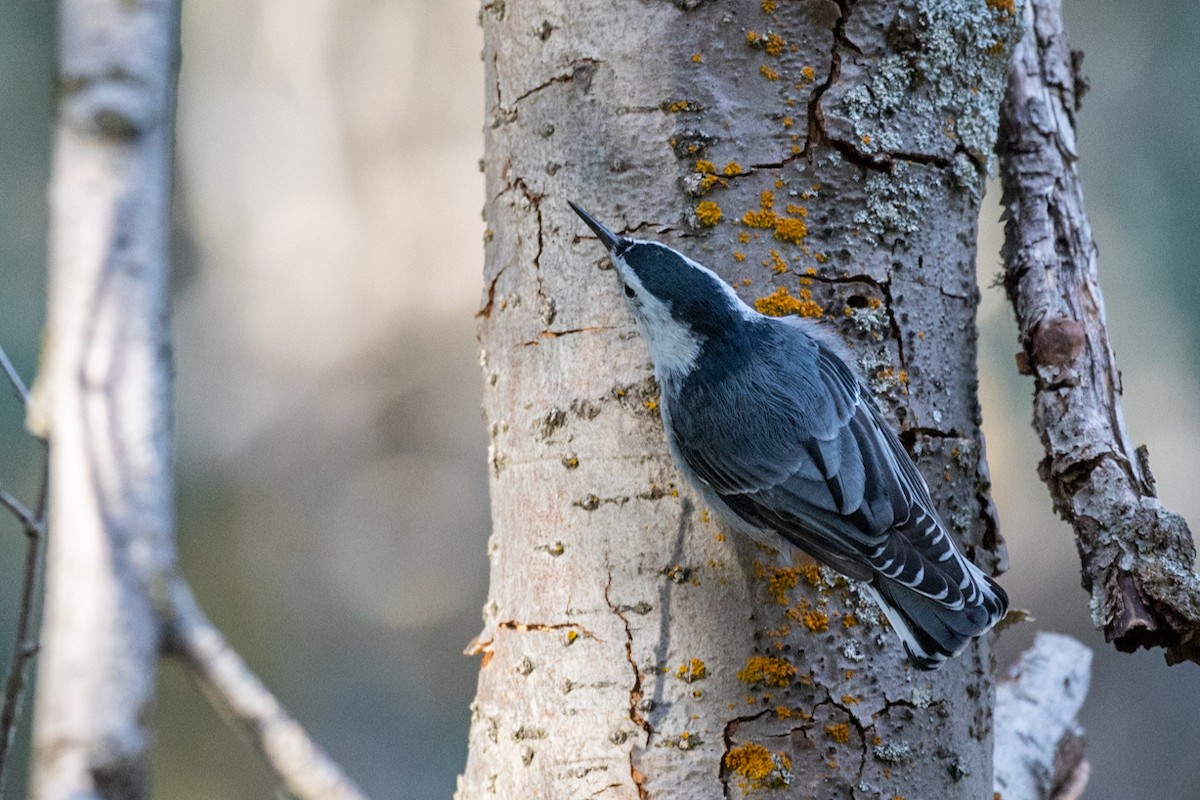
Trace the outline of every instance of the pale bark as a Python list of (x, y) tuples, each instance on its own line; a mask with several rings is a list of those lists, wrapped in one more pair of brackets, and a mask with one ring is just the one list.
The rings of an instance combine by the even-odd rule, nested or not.
[(1004, 107), (999, 152), (1006, 204), (1005, 285), (1017, 315), (1022, 348), (1017, 361), (1022, 371), (1034, 376), (1034, 424), (1048, 454), (1038, 469), (1060, 514), (1075, 527), (1084, 587), (1090, 591), (1093, 622), (1120, 651), (1162, 646), (1168, 663), (1190, 660), (1200, 663), (1200, 577), (1194, 570), (1196, 551), (1186, 520), (1164, 508), (1156, 497), (1145, 448), (1134, 449), (1127, 435), (1120, 401), (1121, 379), (1106, 330), (1104, 303), (1097, 276), (1097, 257), (1076, 168), (1075, 114), (1080, 92), (1074, 54), (1068, 48), (1058, 0), (1032, 0), (1025, 17), (1030, 30), (1015, 55)]
[(1092, 652), (1073, 638), (1057, 634), (1039, 633), (1032, 648), (1025, 652), (997, 687), (995, 713), (995, 791), (1006, 800), (1073, 800), (1083, 795), (1090, 769), (1083, 757), (1084, 745), (1083, 731), (1075, 720), (1089, 689)]
[(33, 792), (40, 800), (129, 800), (146, 797), (156, 670), (164, 650), (179, 656), (222, 710), (230, 712), (262, 750), (283, 784), (299, 798), (360, 799), (362, 795), (283, 710), (199, 610), (177, 569), (175, 541), (168, 251), (171, 143), (178, 36), (178, 3), (173, 1), (63, 0), (59, 13), (59, 103), (51, 194), (50, 291), (44, 362), (29, 403), (29, 429), (50, 442), (50, 541), (46, 570), (46, 605), (34, 722)]
[(174, 2), (123, 3), (76, 0), (59, 4), (59, 102), (51, 194), (50, 281), (45, 360), (32, 396), (30, 427), (50, 440), (50, 523), (54, 532), (47, 555), (46, 611), (35, 708), (33, 787), (39, 799), (145, 797), (155, 681), (162, 629), (154, 604), (163, 602), (164, 579), (175, 558), (174, 536), (167, 250), (171, 128), (178, 8)]
[[(992, 793), (991, 655), (985, 640), (935, 674), (911, 671), (894, 636), (852, 586), (817, 571), (781, 569), (772, 556), (723, 534), (692, 501), (666, 452), (649, 360), (600, 249), (565, 204), (573, 198), (619, 232), (665, 240), (717, 270), (752, 301), (785, 287), (849, 338), (873, 389), (898, 421), (950, 527), (976, 561), (992, 569), (1002, 558), (988, 487), (976, 396), (974, 246), (980, 196), (1017, 21), (1003, 3), (940, 1), (834, 3), (684, 2), (583, 7), (550, 2), (485, 4), (487, 239), (481, 340), (492, 479), (491, 587), (481, 635), (470, 650), (483, 655), (470, 732), (470, 754), (457, 798), (733, 797), (775, 788), (774, 796), (980, 798)], [(766, 207), (806, 228), (763, 229), (737, 221)], [(781, 686), (750, 679), (753, 656), (768, 657)], [(724, 213), (712, 228), (696, 217), (700, 194)], [(700, 158), (739, 174), (707, 181)], [(771, 271), (777, 253), (788, 269)]]

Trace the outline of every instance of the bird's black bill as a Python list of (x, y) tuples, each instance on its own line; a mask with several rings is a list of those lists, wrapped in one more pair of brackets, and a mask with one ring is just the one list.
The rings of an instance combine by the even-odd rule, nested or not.
[(589, 227), (598, 237), (601, 242), (610, 253), (615, 251), (621, 240), (621, 238), (613, 233), (607, 228), (574, 202), (568, 201), (568, 203), (575, 212)]

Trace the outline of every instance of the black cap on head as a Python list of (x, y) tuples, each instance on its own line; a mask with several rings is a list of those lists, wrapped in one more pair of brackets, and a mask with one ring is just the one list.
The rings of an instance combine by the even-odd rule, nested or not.
[(569, 205), (598, 237), (607, 250), (611, 253), (615, 252), (623, 241), (622, 237), (617, 236), (583, 209), (572, 201), (568, 201)]

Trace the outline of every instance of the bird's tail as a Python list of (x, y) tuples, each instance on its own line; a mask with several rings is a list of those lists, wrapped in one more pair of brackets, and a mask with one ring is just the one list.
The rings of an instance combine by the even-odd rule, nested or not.
[(999, 585), (972, 565), (968, 565), (978, 590), (975, 594), (976, 603), (955, 609), (943, 604), (883, 575), (876, 574), (869, 584), (862, 585), (874, 598), (901, 639), (911, 663), (917, 668), (931, 670), (939, 668), (948, 658), (958, 655), (972, 639), (991, 629), (1007, 613), (1008, 597)]

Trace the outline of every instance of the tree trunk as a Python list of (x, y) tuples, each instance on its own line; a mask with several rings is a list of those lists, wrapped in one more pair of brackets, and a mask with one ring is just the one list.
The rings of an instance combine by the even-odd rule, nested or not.
[(178, 10), (176, 2), (126, 3), (108, 0), (59, 4), (59, 101), (51, 196), (50, 287), (45, 360), (32, 399), (31, 426), (50, 441), (50, 540), (47, 559), (46, 608), (35, 711), (33, 786), (38, 798), (145, 798), (155, 682), (162, 630), (154, 603), (164, 601), (166, 573), (174, 564), (174, 501), (167, 249)]
[(986, 640), (933, 674), (908, 668), (898, 642), (854, 585), (800, 556), (782, 559), (721, 531), (682, 483), (666, 451), (649, 359), (601, 250), (565, 204), (575, 199), (618, 232), (665, 241), (713, 268), (763, 311), (819, 316), (847, 336), (872, 388), (898, 424), (948, 524), (976, 562), (993, 569), (1003, 560), (988, 485), (976, 396), (975, 239), (978, 209), (1017, 22), (1011, 0), (911, 0), (907, 2), (620, 2), (616, 6), (496, 1), (485, 5), (487, 236), (481, 336), (493, 508), (492, 578), (483, 631), (471, 650), (483, 656), (459, 798), (730, 797), (783, 788), (776, 796), (981, 798), (991, 796), (993, 668)]

